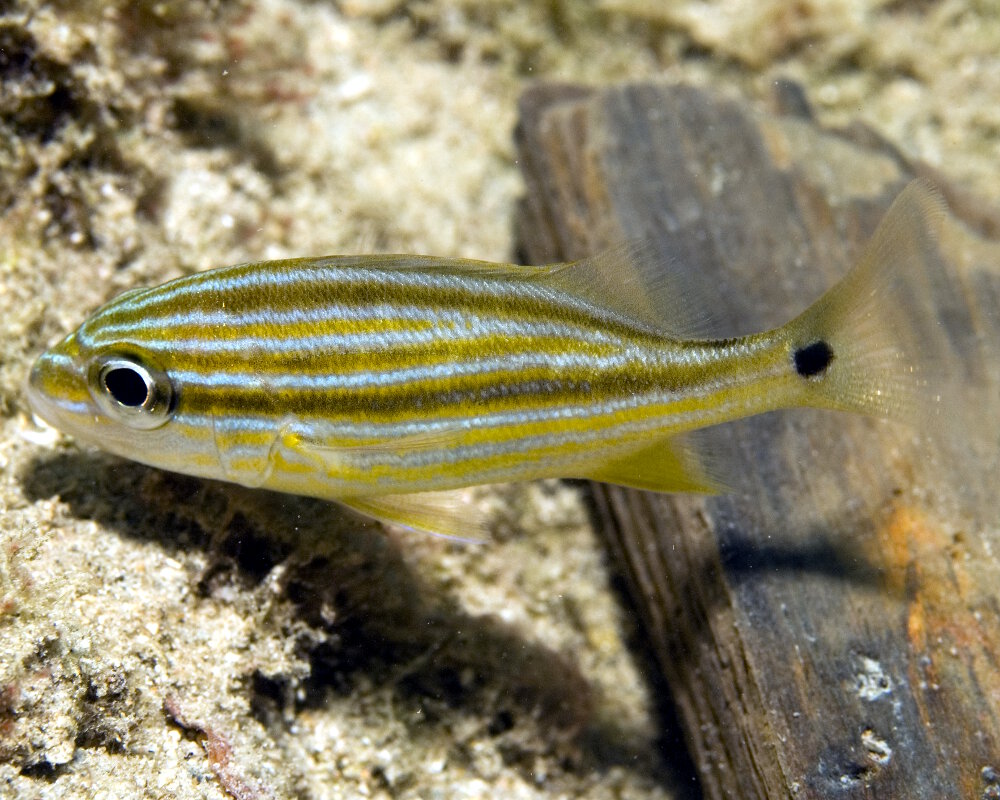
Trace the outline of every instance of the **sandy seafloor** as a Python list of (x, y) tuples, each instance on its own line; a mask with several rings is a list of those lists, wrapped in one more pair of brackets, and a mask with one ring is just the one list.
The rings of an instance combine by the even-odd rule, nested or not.
[(691, 796), (676, 733), (664, 729), (655, 686), (576, 488), (555, 482), (475, 491), (493, 523), (495, 542), (471, 545), (364, 524), (335, 506), (180, 478), (95, 453), (33, 423), (21, 388), (31, 361), (48, 344), (117, 292), (199, 270), (250, 259), (343, 252), (417, 252), (507, 260), (514, 252), (513, 204), (522, 190), (511, 137), (518, 94), (531, 81), (557, 79), (599, 84), (634, 79), (688, 80), (752, 99), (764, 97), (778, 76), (799, 80), (827, 125), (858, 118), (984, 197), (1000, 200), (1000, 3), (770, 2), (514, 2), (510, 0), (177, 2), (0, 3), (0, 423), (0, 795), (7, 797), (137, 797), (662, 798)]

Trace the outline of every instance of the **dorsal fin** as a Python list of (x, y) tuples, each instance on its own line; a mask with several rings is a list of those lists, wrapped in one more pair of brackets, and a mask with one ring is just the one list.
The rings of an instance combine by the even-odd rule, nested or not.
[(685, 277), (677, 265), (658, 255), (651, 241), (640, 240), (625, 243), (578, 261), (552, 265), (538, 279), (567, 293), (640, 322), (656, 331), (678, 339), (699, 339), (708, 337), (711, 321), (707, 305), (693, 285), (693, 280)]

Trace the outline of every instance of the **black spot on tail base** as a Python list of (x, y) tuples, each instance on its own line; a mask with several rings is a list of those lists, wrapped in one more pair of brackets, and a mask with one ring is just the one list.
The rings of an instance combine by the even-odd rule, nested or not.
[(794, 352), (793, 361), (797, 373), (804, 378), (808, 378), (820, 375), (826, 371), (835, 356), (833, 350), (826, 341), (818, 340), (798, 349)]

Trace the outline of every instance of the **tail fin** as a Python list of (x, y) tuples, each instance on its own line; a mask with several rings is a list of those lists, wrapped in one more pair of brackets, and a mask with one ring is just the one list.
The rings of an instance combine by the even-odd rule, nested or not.
[(808, 381), (805, 404), (913, 421), (934, 413), (939, 400), (935, 379), (944, 361), (942, 348), (946, 341), (931, 303), (934, 276), (943, 270), (935, 239), (945, 207), (938, 193), (927, 181), (914, 180), (898, 196), (883, 219), (855, 267), (811, 307), (785, 327), (793, 348), (795, 369)]

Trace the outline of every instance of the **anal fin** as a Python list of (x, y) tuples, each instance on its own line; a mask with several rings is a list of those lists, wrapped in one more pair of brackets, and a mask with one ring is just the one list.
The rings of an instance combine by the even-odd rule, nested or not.
[(727, 484), (721, 475), (716, 460), (696, 446), (692, 435), (686, 434), (662, 440), (620, 456), (587, 471), (583, 478), (633, 488), (659, 492), (716, 494), (727, 490)]

